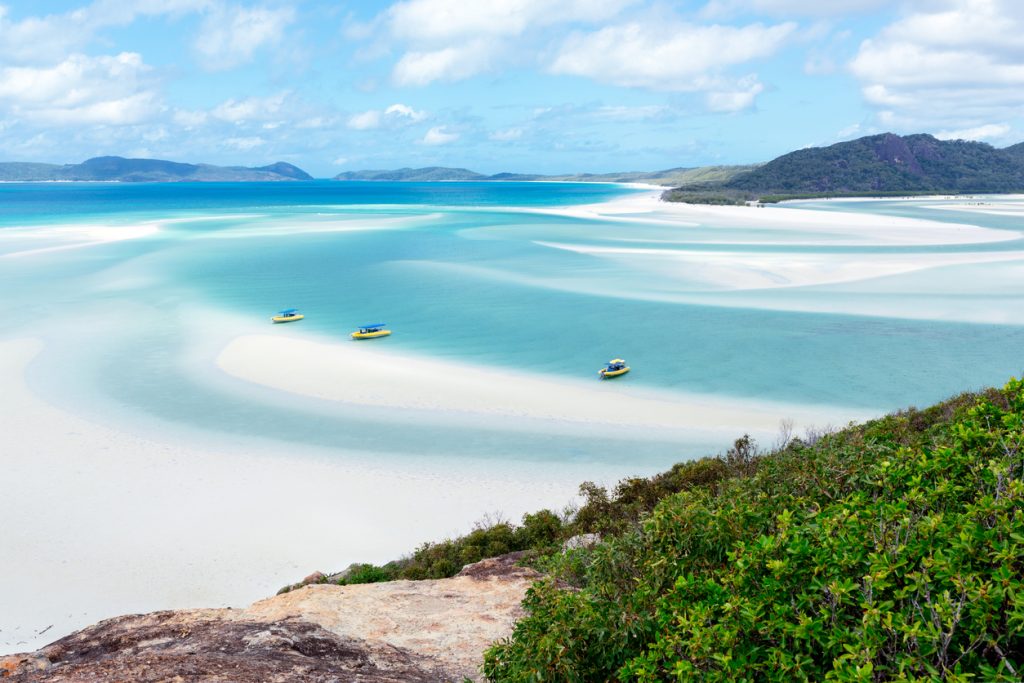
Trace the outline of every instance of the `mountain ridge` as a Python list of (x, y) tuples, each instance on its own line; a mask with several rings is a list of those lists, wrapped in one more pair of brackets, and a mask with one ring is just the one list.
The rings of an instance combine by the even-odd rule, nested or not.
[(237, 166), (225, 167), (208, 164), (194, 164), (147, 158), (128, 158), (117, 156), (101, 156), (88, 159), (78, 164), (59, 165), (28, 162), (0, 162), (0, 180), (24, 182), (47, 181), (108, 181), (131, 182), (216, 182), (301, 181), (314, 179), (308, 173), (290, 163), (279, 161), (263, 167), (245, 167)]

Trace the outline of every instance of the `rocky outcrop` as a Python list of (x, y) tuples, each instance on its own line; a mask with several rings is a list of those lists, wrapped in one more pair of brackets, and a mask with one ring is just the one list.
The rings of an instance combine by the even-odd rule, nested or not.
[(190, 681), (237, 683), (350, 681), (364, 683), (477, 680), (482, 653), (493, 640), (506, 636), (521, 613), (520, 601), (538, 573), (514, 565), (514, 556), (483, 561), (467, 567), (455, 578), (437, 580), (392, 582), (346, 586), (323, 584), (308, 586), (255, 603), (247, 609), (187, 610), (118, 617), (79, 631), (33, 653), (0, 658), (0, 676), (6, 681), (102, 682), (125, 681)]

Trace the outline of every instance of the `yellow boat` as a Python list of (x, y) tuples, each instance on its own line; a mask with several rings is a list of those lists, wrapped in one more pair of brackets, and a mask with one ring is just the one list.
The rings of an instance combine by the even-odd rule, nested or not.
[(360, 326), (356, 332), (351, 333), (351, 337), (356, 340), (379, 338), (391, 335), (391, 331), (384, 328), (386, 323), (378, 323)]
[(631, 368), (626, 363), (623, 359), (613, 359), (607, 363), (605, 368), (601, 369), (598, 374), (601, 379), (606, 379), (623, 375), (629, 372)]
[(299, 313), (297, 309), (288, 309), (280, 311), (277, 315), (272, 317), (272, 323), (283, 323), (301, 320), (304, 318), (304, 314)]

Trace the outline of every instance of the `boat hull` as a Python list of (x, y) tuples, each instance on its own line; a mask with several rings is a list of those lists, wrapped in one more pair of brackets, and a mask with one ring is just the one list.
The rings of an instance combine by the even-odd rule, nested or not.
[(272, 322), (276, 324), (279, 323), (284, 323), (297, 321), (303, 319), (305, 315), (299, 314), (300, 315), (288, 316), (272, 316)]
[(603, 369), (599, 371), (599, 376), (603, 379), (611, 378), (620, 376), (625, 374), (629, 372), (631, 368), (627, 366), (627, 367), (617, 370), (609, 370)]
[(362, 333), (360, 332), (352, 332), (351, 337), (356, 340), (372, 339), (391, 335), (391, 330), (378, 330), (380, 331)]

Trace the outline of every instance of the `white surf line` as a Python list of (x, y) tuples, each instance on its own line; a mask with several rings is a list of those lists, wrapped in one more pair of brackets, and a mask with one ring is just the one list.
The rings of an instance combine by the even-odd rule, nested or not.
[(75, 240), (85, 240), (10, 252), (0, 255), (0, 258), (18, 258), (40, 254), (92, 247), (111, 243), (148, 237), (157, 234), (161, 229), (153, 222), (128, 226), (71, 226), (45, 227), (35, 232), (28, 228), (18, 229), (17, 234), (5, 234), (7, 230), (0, 230), (0, 244), (6, 239), (29, 239), (46, 240), (50, 239)]
[(732, 436), (745, 430), (775, 431), (781, 419), (791, 418), (800, 424), (842, 423), (867, 416), (863, 410), (736, 400), (701, 395), (633, 389), (621, 383), (601, 382), (595, 378), (586, 382), (481, 367), (473, 365), (377, 351), (355, 342), (326, 343), (297, 338), (265, 335), (245, 335), (232, 340), (217, 357), (217, 364), (224, 372), (239, 379), (296, 394), (355, 405), (432, 411), (436, 414), (455, 413), (491, 417), (497, 420), (512, 417), (580, 424), (642, 428), (716, 430)]
[(403, 216), (392, 216), (354, 215), (350, 218), (332, 214), (318, 214), (312, 221), (308, 215), (293, 215), (273, 216), (271, 220), (264, 223), (193, 235), (192, 239), (239, 239), (255, 237), (286, 237), (303, 234), (321, 234), (376, 231), (401, 230), (418, 227), (422, 223), (442, 219), (444, 214), (440, 212)]
[(771, 289), (839, 284), (917, 272), (947, 266), (1024, 261), (1024, 251), (893, 254), (846, 254), (768, 253), (729, 251), (690, 251), (678, 249), (607, 247), (535, 241), (538, 245), (617, 261), (649, 272), (654, 269), (664, 276), (704, 282), (719, 290)]

